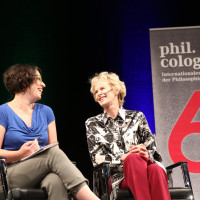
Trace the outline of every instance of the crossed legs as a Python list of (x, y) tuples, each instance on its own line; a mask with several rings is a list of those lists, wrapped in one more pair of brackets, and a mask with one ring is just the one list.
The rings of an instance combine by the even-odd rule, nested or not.
[(160, 199), (165, 200), (171, 200), (170, 194), (168, 188), (167, 180), (167, 176), (165, 172), (159, 165), (155, 164), (149, 159), (145, 157), (138, 154), (130, 154), (124, 161), (123, 169), (124, 171), (124, 177), (125, 177), (121, 184), (121, 188), (129, 188), (131, 191), (133, 195), (136, 200), (156, 200)]
[(49, 196), (49, 200), (53, 200), (57, 199), (61, 200), (67, 199), (67, 191), (68, 191), (79, 200), (99, 200), (99, 198), (93, 194), (87, 184), (88, 180), (87, 180), (73, 163), (67, 157), (62, 150), (56, 148), (52, 148), (48, 150), (29, 159), (28, 160), (10, 165), (7, 168), (7, 172), (8, 170), (7, 176), (9, 188), (21, 187), (24, 188), (33, 188), (37, 187), (41, 185), (42, 187), (46, 189)]

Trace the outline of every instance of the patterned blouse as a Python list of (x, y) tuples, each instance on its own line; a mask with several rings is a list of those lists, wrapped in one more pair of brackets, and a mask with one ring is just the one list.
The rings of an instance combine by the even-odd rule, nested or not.
[[(131, 145), (144, 144), (148, 151), (149, 157), (153, 162), (158, 164), (162, 166), (161, 162), (162, 160), (160, 155), (157, 151), (155, 139), (154, 134), (151, 133), (149, 126), (145, 117), (142, 112), (138, 111), (127, 110), (121, 107), (118, 114), (114, 120), (105, 112), (93, 117), (87, 119), (85, 123), (86, 127), (86, 131), (87, 137), (88, 147), (91, 159), (94, 166), (102, 162), (107, 161), (111, 163), (120, 163), (120, 159), (123, 154), (128, 153)], [(114, 170), (114, 175), (112, 172), (112, 187), (118, 187), (122, 179), (123, 181), (123, 172), (117, 166), (118, 171)], [(118, 164), (122, 167), (124, 165)]]

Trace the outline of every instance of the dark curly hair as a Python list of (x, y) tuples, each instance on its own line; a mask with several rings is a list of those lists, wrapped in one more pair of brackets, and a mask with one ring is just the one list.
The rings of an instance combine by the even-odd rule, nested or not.
[(4, 84), (11, 96), (13, 96), (17, 93), (23, 92), (34, 82), (36, 70), (38, 70), (41, 75), (42, 71), (38, 66), (35, 66), (27, 64), (16, 64), (7, 69), (4, 74), (3, 77)]

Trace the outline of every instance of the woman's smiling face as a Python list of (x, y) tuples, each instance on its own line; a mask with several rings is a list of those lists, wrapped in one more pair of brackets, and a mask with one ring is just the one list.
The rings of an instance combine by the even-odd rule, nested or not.
[(102, 79), (98, 80), (95, 83), (94, 90), (95, 88), (95, 99), (100, 105), (100, 107), (101, 105), (104, 109), (107, 105), (112, 104), (113, 101), (116, 100), (117, 97), (116, 92), (109, 83), (108, 81), (104, 80), (100, 80)]
[(34, 101), (36, 101), (40, 100), (42, 95), (43, 89), (43, 88), (47, 86), (45, 84), (42, 80), (41, 75), (37, 69), (35, 74), (35, 78), (34, 82), (29, 86), (31, 87), (27, 88), (26, 92), (28, 92), (30, 96), (31, 95), (33, 97)]

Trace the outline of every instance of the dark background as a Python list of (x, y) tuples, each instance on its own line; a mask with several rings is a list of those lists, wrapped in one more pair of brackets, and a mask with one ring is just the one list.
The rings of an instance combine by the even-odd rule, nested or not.
[(56, 118), (57, 127), (60, 146), (70, 159), (76, 161), (78, 167), (87, 178), (92, 182), (92, 165), (89, 156), (87, 146), (84, 121), (89, 117), (99, 114), (102, 110), (94, 101), (89, 91), (90, 87), (88, 80), (94, 73), (104, 71), (111, 71), (117, 73), (126, 84), (128, 93), (124, 107), (128, 109), (134, 109), (141, 110), (145, 115), (153, 132), (155, 132), (152, 89), (149, 32), (149, 28), (156, 28), (190, 26), (195, 26), (199, 25), (199, 14), (198, 7), (194, 2), (190, 1), (186, 4), (182, 1), (125, 0), (86, 0), (82, 1), (20, 0), (9, 0), (0, 2), (0, 72), (1, 76), (0, 85), (0, 104), (11, 100), (9, 95), (5, 89), (3, 84), (2, 77), (3, 72), (10, 66), (17, 63), (25, 63), (37, 65), (43, 69), (43, 79), (47, 86), (44, 91), (43, 97), (40, 102), (49, 105), (54, 111)]

